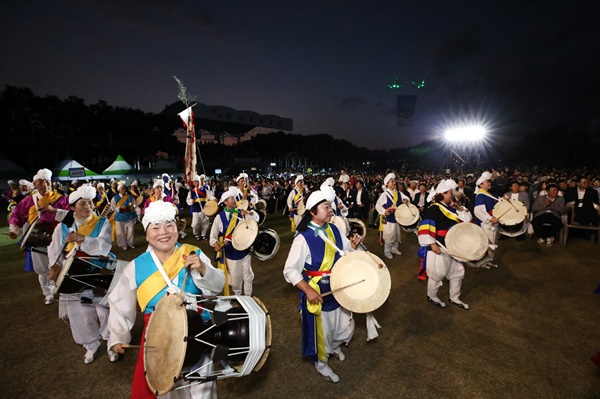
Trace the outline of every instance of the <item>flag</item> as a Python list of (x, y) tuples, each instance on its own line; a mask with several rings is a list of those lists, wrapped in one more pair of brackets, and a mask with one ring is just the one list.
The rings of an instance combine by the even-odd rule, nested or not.
[(195, 126), (194, 123), (194, 113), (193, 115), (192, 107), (188, 107), (188, 108), (178, 114), (180, 117), (183, 123), (185, 128), (189, 131), (188, 123), (191, 123), (191, 127)]
[(182, 120), (187, 132), (186, 137), (186, 146), (184, 160), (184, 181), (191, 182), (196, 173), (197, 154), (196, 153), (196, 143), (193, 114), (191, 107), (189, 107), (178, 114)]

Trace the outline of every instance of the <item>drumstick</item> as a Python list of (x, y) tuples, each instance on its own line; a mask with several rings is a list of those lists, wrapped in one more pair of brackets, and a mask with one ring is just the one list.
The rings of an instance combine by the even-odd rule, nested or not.
[(403, 204), (405, 203), (401, 204), (407, 206), (413, 217), (414, 215), (415, 217), (415, 214), (412, 210), (408, 204)]
[(497, 218), (498, 220), (502, 217), (509, 211), (510, 211), (510, 208), (508, 209), (503, 213), (499, 216)]
[(367, 280), (365, 279), (361, 279), (363, 280), (358, 281), (342, 287), (336, 289), (325, 293), (320, 296), (323, 297), (324, 297), (339, 291), (353, 286), (363, 282)]
[[(190, 274), (191, 270), (191, 266), (189, 265), (187, 266), (186, 267), (186, 272), (184, 276), (183, 281), (181, 288), (181, 292), (183, 293), (185, 288), (185, 284), (187, 279), (188, 274)], [(193, 255), (197, 252), (194, 251), (191, 251), (188, 256)], [(183, 300), (181, 305), (182, 305), (186, 304), (185, 300)]]
[(509, 203), (513, 208), (516, 212), (520, 212), (519, 211), (516, 207), (512, 202), (510, 198), (507, 198), (507, 200)]
[(383, 268), (384, 265), (376, 259), (374, 255), (372, 254), (362, 242), (358, 242), (360, 243), (358, 244), (363, 250), (363, 251), (367, 253), (375, 263), (376, 264), (377, 264), (379, 268)]
[[(143, 346), (139, 345), (126, 344), (122, 344), (120, 345), (124, 348), (140, 348)], [(157, 347), (153, 346), (147, 346), (147, 345), (143, 347), (146, 348), (151, 348), (153, 349)]]

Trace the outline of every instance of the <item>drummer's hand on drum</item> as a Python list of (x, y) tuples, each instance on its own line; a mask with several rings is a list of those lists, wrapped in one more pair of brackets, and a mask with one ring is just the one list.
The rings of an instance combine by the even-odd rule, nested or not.
[(387, 208), (384, 213), (386, 215), (384, 216), (389, 216), (391, 212), (391, 209), (393, 208)]
[(85, 241), (85, 236), (75, 232), (74, 232), (67, 234), (67, 235), (64, 241), (66, 243), (72, 242), (81, 243)]
[(187, 255), (183, 255), (184, 260), (185, 260), (184, 264), (187, 269), (188, 267), (193, 270), (197, 270), (202, 276), (204, 276), (206, 272), (206, 267), (198, 255), (199, 254), (194, 253), (194, 254)]
[(114, 345), (110, 348), (113, 352), (123, 355), (124, 355), (127, 349), (123, 348), (122, 344), (119, 343)]
[(498, 218), (494, 217), (493, 216), (490, 220), (491, 223), (494, 224), (498, 222)]
[(56, 282), (61, 270), (61, 267), (57, 265), (51, 266), (47, 274), (50, 279)]
[(222, 247), (221, 246), (217, 241), (214, 245), (215, 252), (216, 252), (220, 251)]
[(405, 198), (404, 200), (403, 198), (403, 203), (406, 204), (408, 204), (409, 200)]
[(431, 244), (431, 248), (433, 252), (437, 254), (441, 254), (442, 252), (439, 246), (435, 243), (433, 244)]

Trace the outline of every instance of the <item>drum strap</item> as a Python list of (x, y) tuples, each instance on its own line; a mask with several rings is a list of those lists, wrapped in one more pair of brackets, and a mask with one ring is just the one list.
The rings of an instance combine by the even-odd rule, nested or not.
[(127, 194), (121, 198), (116, 205), (118, 207), (122, 207), (125, 201), (130, 197), (129, 194)]
[(43, 196), (39, 196), (39, 194), (33, 194), (33, 206), (30, 207), (28, 211), (28, 220), (30, 224), (39, 216), (39, 207), (46, 207), (49, 205), (54, 203), (60, 199), (62, 195), (52, 191)]
[(137, 296), (138, 302), (142, 311), (143, 312), (150, 301), (167, 286), (172, 284), (171, 282), (179, 273), (183, 269), (185, 261), (183, 255), (187, 255), (192, 251), (198, 251), (197, 247), (187, 244), (182, 244), (169, 258), (162, 266), (167, 277), (166, 279), (161, 272), (157, 260), (153, 258), (157, 266), (157, 270), (138, 287)]
[(293, 201), (297, 204), (303, 197), (303, 189), (299, 190), (298, 190), (296, 195), (294, 197)]
[(452, 220), (458, 223), (463, 222), (451, 209), (449, 209), (445, 206), (437, 202), (436, 202), (431, 205), (433, 205), (438, 206), (441, 211), (447, 218)]
[[(77, 233), (85, 236), (89, 236), (93, 232), (97, 225), (100, 220), (100, 217), (94, 214), (92, 214), (89, 220), (85, 223), (77, 228)], [(75, 244), (74, 242), (68, 242), (65, 248), (66, 252), (70, 252), (74, 248)]]

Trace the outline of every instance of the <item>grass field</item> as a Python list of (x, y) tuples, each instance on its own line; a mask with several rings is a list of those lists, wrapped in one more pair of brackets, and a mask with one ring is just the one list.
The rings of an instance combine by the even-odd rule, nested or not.
[[(366, 342), (365, 315), (355, 313), (356, 329), (353, 341), (345, 350), (346, 361), (330, 360), (331, 366), (341, 379), (339, 384), (328, 383), (318, 377), (309, 361), (303, 360), (300, 353), (300, 324), (297, 312), (298, 290), (284, 281), (282, 270), (292, 239), (289, 222), (285, 217), (269, 215), (265, 225), (278, 231), (281, 237), (281, 248), (276, 256), (265, 262), (252, 259), (255, 276), (254, 293), (270, 310), (273, 332), (273, 344), (265, 366), (257, 373), (245, 377), (217, 381), (220, 398), (427, 398), (600, 398), (600, 371), (589, 359), (600, 350), (600, 295), (591, 294), (600, 280), (599, 244), (591, 244), (587, 237), (573, 237), (565, 247), (556, 244), (552, 247), (540, 246), (534, 241), (501, 240), (497, 253), (498, 269), (488, 270), (467, 268), (461, 298), (472, 307), (468, 312), (451, 305), (443, 310), (426, 302), (426, 283), (417, 279), (418, 264), (416, 237), (404, 232), (401, 248), (403, 255), (385, 262), (391, 273), (392, 287), (389, 299), (374, 313), (382, 327), (376, 340)], [(23, 256), (16, 245), (0, 245), (0, 310), (1, 320), (0, 341), (0, 398), (128, 398), (137, 352), (129, 352), (119, 363), (109, 363), (103, 346), (99, 358), (90, 365), (82, 364), (84, 350), (73, 342), (69, 328), (57, 318), (57, 305), (45, 306), (35, 274), (23, 272)], [(139, 223), (136, 227), (136, 250), (124, 252), (114, 246), (118, 259), (130, 260), (146, 249), (144, 235)], [(376, 231), (369, 228), (365, 246), (382, 258), (382, 250), (376, 241)], [(140, 342), (140, 318), (132, 330), (134, 344)], [(447, 281), (440, 290), (440, 298), (447, 300)], [(199, 246), (212, 257), (212, 251), (204, 241)], [(197, 244), (190, 233), (184, 242)]]

